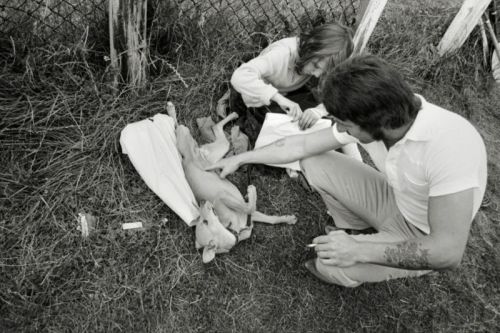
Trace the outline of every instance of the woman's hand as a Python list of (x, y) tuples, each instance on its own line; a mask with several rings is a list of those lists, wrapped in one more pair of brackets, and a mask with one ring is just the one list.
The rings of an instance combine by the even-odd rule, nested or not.
[(341, 267), (348, 267), (360, 262), (358, 258), (359, 246), (361, 244), (342, 230), (331, 231), (328, 235), (316, 237), (312, 242), (316, 244), (315, 249), (319, 259), (323, 264)]
[(281, 108), (284, 111), (294, 119), (291, 121), (298, 121), (302, 115), (302, 111), (299, 105), (299, 104), (296, 103), (290, 100), (279, 93), (277, 93), (270, 99), (276, 102)]
[(220, 178), (224, 178), (228, 175), (233, 173), (237, 171), (241, 164), (239, 160), (238, 155), (233, 155), (235, 156), (228, 157), (220, 160), (216, 162), (212, 165), (206, 168), (205, 171), (211, 171), (219, 169), (221, 170), (220, 175), (219, 173)]
[(318, 112), (316, 108), (310, 108), (305, 110), (299, 120), (298, 124), (300, 129), (304, 130), (314, 125), (321, 117), (320, 113)]

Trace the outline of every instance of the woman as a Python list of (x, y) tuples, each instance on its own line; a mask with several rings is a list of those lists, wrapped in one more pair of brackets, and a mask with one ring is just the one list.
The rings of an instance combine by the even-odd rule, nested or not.
[[(352, 33), (349, 28), (336, 23), (331, 23), (313, 28), (311, 31), (303, 33), (298, 37), (291, 37), (282, 39), (273, 43), (263, 50), (260, 55), (237, 68), (231, 77), (231, 84), (234, 89), (231, 93), (230, 107), (240, 115), (240, 125), (249, 137), (253, 143), (267, 112), (284, 112), (290, 115), (294, 121), (298, 121), (300, 129), (306, 129), (313, 125), (323, 116), (328, 115), (323, 105), (318, 103), (317, 99), (306, 85), (313, 77), (318, 78), (329, 68), (345, 60), (352, 54), (353, 48)], [(354, 144), (343, 151), (349, 150), (348, 155), (361, 159), (359, 151)], [(249, 124), (249, 118), (255, 118), (258, 124)]]

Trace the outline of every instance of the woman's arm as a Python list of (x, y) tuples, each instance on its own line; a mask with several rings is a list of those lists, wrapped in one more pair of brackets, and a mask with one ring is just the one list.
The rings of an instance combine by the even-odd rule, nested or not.
[(278, 89), (274, 87), (273, 82), (269, 78), (279, 77), (287, 75), (290, 58), (290, 52), (287, 48), (280, 45), (275, 45), (266, 52), (243, 64), (235, 70), (231, 78), (231, 84), (242, 96), (247, 107), (258, 107), (270, 104), (272, 98), (278, 93)]
[(231, 80), (232, 85), (241, 95), (244, 102), (247, 107), (260, 107), (265, 105), (269, 105), (272, 101), (276, 102), (280, 108), (292, 117), (294, 121), (298, 121), (302, 114), (302, 110), (298, 104), (290, 100), (284, 96), (273, 86), (272, 82), (266, 82), (265, 78), (288, 76), (289, 56), (289, 51), (281, 47), (276, 47), (263, 55), (261, 55), (242, 65), (233, 73)]
[(258, 57), (242, 65), (234, 71), (230, 81), (233, 88), (241, 94), (244, 102), (247, 107), (259, 107), (270, 104), (272, 97), (279, 91), (272, 85), (263, 80), (264, 75), (272, 70), (272, 64), (268, 62), (265, 58), (260, 58)]

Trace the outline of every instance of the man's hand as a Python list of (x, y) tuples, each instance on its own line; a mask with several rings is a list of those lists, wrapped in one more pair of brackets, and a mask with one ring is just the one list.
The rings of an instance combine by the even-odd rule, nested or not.
[(299, 124), (300, 129), (304, 130), (314, 125), (321, 117), (319, 113), (315, 108), (310, 108), (305, 110), (300, 118), (298, 125)]
[(220, 178), (224, 178), (228, 175), (233, 173), (238, 170), (241, 164), (240, 164), (239, 160), (238, 155), (235, 155), (230, 157), (222, 159), (218, 161), (212, 165), (206, 168), (205, 171), (211, 171), (219, 169), (221, 169), (220, 175), (219, 173)]
[(297, 121), (301, 118), (302, 114), (302, 110), (298, 104), (290, 100), (279, 93), (276, 93), (271, 99), (277, 103), (283, 111), (284, 111), (294, 119), (291, 121)]
[(323, 264), (341, 267), (349, 267), (359, 262), (357, 252), (360, 243), (341, 230), (331, 232), (327, 235), (317, 237), (312, 241), (317, 244), (315, 250), (317, 253), (318, 257)]

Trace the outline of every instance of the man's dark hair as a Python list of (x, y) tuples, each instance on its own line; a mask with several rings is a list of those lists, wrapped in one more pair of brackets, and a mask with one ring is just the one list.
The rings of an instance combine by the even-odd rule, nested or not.
[(392, 129), (398, 128), (414, 120), (421, 106), (421, 100), (415, 96), (409, 86), (398, 72), (388, 64), (375, 56), (370, 55), (354, 56), (334, 68), (326, 75), (322, 83), (322, 100), (329, 114), (343, 121), (348, 120), (356, 124), (379, 140), (381, 133), (381, 128)]

